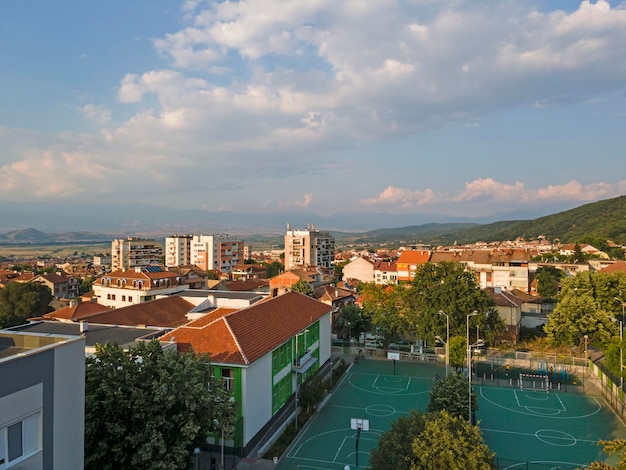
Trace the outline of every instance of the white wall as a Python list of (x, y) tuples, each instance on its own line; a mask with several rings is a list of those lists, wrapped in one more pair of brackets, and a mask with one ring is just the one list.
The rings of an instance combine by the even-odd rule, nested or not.
[(272, 417), (272, 355), (271, 352), (254, 362), (250, 367), (242, 370), (242, 388), (243, 392), (242, 397), (242, 408), (244, 411), (244, 445), (246, 445)]

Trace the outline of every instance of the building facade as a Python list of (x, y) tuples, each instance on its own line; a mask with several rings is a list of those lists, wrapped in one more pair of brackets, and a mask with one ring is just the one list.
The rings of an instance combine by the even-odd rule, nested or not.
[(114, 271), (122, 269), (133, 269), (137, 267), (142, 267), (162, 264), (163, 250), (161, 242), (155, 240), (132, 237), (125, 239), (116, 239), (112, 241), (111, 260), (111, 270)]
[(193, 236), (189, 234), (187, 235), (173, 235), (175, 236), (165, 238), (165, 266), (169, 267), (180, 266), (186, 266), (191, 264), (191, 247)]
[(286, 271), (300, 267), (306, 267), (311, 266), (324, 268), (328, 270), (332, 270), (335, 257), (335, 239), (329, 232), (320, 230), (311, 225), (305, 230), (292, 230), (288, 227), (284, 238), (285, 246), (284, 257), (285, 269)]
[(167, 267), (195, 265), (204, 270), (215, 270), (228, 273), (238, 264), (244, 262), (244, 241), (222, 234), (204, 235), (178, 235), (166, 238), (166, 251), (165, 258)]
[(85, 339), (80, 336), (69, 336), (13, 332), (9, 330), (0, 330), (0, 377), (7, 378), (0, 381), (0, 468), (32, 470), (49, 469), (82, 469), (84, 465), (84, 451)]

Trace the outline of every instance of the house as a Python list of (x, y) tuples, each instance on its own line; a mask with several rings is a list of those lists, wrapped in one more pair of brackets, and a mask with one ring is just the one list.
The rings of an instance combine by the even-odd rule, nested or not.
[(271, 277), (269, 284), (269, 290), (272, 296), (280, 295), (280, 294), (291, 291), (293, 285), (302, 279), (309, 283), (313, 289), (324, 284), (330, 284), (332, 280), (326, 271), (322, 269), (313, 267), (308, 267), (289, 270), (272, 278)]
[(189, 286), (190, 289), (206, 289), (207, 287), (208, 276), (207, 271), (200, 268), (194, 265), (187, 265), (185, 266), (176, 266), (168, 268), (168, 271), (178, 273), (183, 279), (183, 283)]
[(269, 293), (269, 280), (265, 279), (252, 278), (248, 279), (240, 278), (242, 279), (230, 281), (227, 280), (221, 281), (217, 287), (220, 290), (238, 292), (244, 291)]
[(343, 267), (342, 273), (343, 275), (342, 279), (345, 281), (349, 279), (356, 279), (365, 283), (374, 281), (374, 263), (368, 259), (359, 257), (349, 262)]
[(331, 306), (297, 292), (289, 292), (276, 297), (268, 298), (243, 309), (219, 308), (198, 319), (163, 336), (160, 341), (175, 343), (179, 352), (193, 349), (196, 353), (209, 353), (215, 376), (223, 379), (224, 387), (231, 392), (237, 404), (238, 419), (232, 444), (246, 455), (264, 440), (266, 428), (279, 419), (279, 413), (294, 405), (292, 397), (301, 382), (329, 362), (331, 353)]
[(183, 276), (177, 272), (165, 270), (162, 266), (147, 266), (130, 269), (120, 269), (103, 275), (97, 278), (92, 286), (93, 291), (98, 303), (114, 308), (146, 302), (154, 299), (159, 295), (167, 295), (187, 289), (189, 285), (185, 284)]
[(426, 263), (430, 260), (431, 252), (424, 250), (419, 251), (409, 250), (404, 250), (396, 261), (397, 275), (398, 281), (412, 281), (416, 273), (420, 266)]
[(398, 283), (398, 275), (397, 266), (395, 261), (391, 261), (377, 260), (374, 266), (374, 282), (379, 285), (396, 284)]
[(0, 386), (0, 469), (81, 469), (84, 465), (85, 338), (80, 336), (55, 335), (6, 330), (0, 330)]
[(238, 280), (263, 279), (267, 279), (267, 268), (263, 265), (259, 263), (247, 264), (240, 263), (233, 267), (231, 274), (231, 279), (235, 281)]
[(483, 289), (495, 303), (499, 315), (505, 325), (505, 330), (499, 339), (509, 342), (513, 344), (517, 344), (519, 337), (520, 326), (522, 314), (522, 308), (523, 300), (512, 293), (499, 287), (488, 287)]
[(30, 282), (37, 282), (46, 285), (52, 291), (53, 298), (60, 299), (64, 298), (69, 299), (76, 297), (78, 294), (78, 280), (74, 276), (68, 275), (62, 272), (58, 272), (56, 273), (45, 273), (34, 276)]
[[(46, 314), (42, 315), (39, 319), (47, 320), (73, 322), (80, 321), (94, 314), (109, 310), (109, 307), (93, 302), (76, 302), (75, 300), (71, 300), (69, 305)], [(28, 320), (35, 320), (32, 318)]]

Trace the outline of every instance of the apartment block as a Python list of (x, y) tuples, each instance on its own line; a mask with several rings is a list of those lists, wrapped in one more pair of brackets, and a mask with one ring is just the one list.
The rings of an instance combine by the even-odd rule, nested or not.
[(193, 264), (205, 270), (216, 270), (228, 273), (238, 264), (244, 262), (244, 242), (233, 237), (223, 234), (214, 234), (210, 235), (194, 235), (191, 240), (190, 255), (190, 264)]
[(116, 239), (112, 241), (111, 260), (111, 270), (114, 271), (122, 269), (133, 269), (137, 267), (141, 268), (146, 266), (162, 264), (163, 248), (162, 243), (158, 241), (150, 239), (144, 239), (136, 237), (129, 237), (125, 239)]
[(165, 266), (169, 267), (178, 266), (186, 266), (191, 264), (191, 247), (194, 236), (190, 234), (185, 235), (175, 235), (170, 237), (166, 237), (165, 242)]
[(329, 270), (333, 270), (333, 263), (335, 256), (335, 239), (329, 232), (320, 230), (311, 225), (304, 230), (291, 230), (288, 224), (285, 236), (285, 269), (286, 271), (300, 267), (321, 267)]

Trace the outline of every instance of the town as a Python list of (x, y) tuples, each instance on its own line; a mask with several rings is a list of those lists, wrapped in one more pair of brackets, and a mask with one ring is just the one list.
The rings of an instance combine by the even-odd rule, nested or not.
[[(467, 327), (467, 344), (475, 343), (477, 357), (481, 348), (517, 349), (524, 336), (559, 329), (550, 323), (562, 285), (585, 274), (610, 276), (612, 307), (621, 325), (626, 298), (626, 262), (586, 244), (563, 244), (542, 239), (461, 246), (403, 246), (392, 249), (362, 250), (337, 247), (332, 233), (311, 226), (285, 230), (284, 248), (253, 253), (243, 240), (224, 234), (175, 234), (162, 240), (133, 237), (112, 240), (110, 253), (83, 259), (36, 261), (27, 260), (5, 265), (0, 273), (1, 372), (14, 380), (3, 382), (1, 400), (4, 421), (14, 422), (1, 431), (6, 443), (2, 462), (28, 465), (52, 463), (55, 468), (97, 468), (112, 455), (94, 422), (115, 418), (109, 413), (96, 419), (89, 405), (92, 392), (84, 380), (95, 360), (101, 363), (108, 344), (136, 353), (137, 344), (158, 344), (161, 351), (206, 355), (208, 377), (220, 392), (209, 412), (212, 419), (202, 425), (208, 437), (205, 441), (193, 435), (183, 444), (182, 463), (194, 462), (183, 450), (195, 446), (198, 469), (207, 461), (214, 468), (234, 468), (247, 458), (262, 459), (290, 422), (297, 424), (303, 403), (297, 397), (299, 389), (312, 381), (331, 378), (345, 362), (362, 357), (445, 364), (447, 370), (454, 360), (452, 336), (460, 336)], [(421, 305), (423, 318), (435, 308), (436, 325), (416, 327), (423, 319), (397, 327), (375, 317), (384, 295), (398, 305), (397, 293), (418, 281), (426, 282), (427, 265), (437, 270), (438, 284), (449, 283), (444, 276), (470, 274), (469, 281), (482, 296), (477, 308), (497, 314), (497, 320), (487, 314), (476, 322), (476, 337), (470, 331), (471, 306), (453, 298), (440, 305)], [(39, 306), (20, 298), (18, 287), (29, 285), (48, 291), (49, 301)], [(584, 336), (584, 355), (588, 354), (589, 339), (598, 346), (602, 339), (593, 325)], [(461, 345), (461, 358), (455, 365), (465, 366), (465, 345)], [(620, 387), (619, 402), (616, 412), (623, 414), (623, 394)], [(18, 450), (12, 443), (17, 435), (23, 441)], [(459, 288), (453, 284), (444, 286), (448, 293)], [(623, 252), (625, 246), (610, 245)]]

